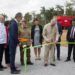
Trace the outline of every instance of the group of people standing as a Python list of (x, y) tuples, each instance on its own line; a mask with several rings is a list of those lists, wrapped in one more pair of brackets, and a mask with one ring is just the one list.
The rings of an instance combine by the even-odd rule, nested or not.
[[(49, 55), (50, 53), (50, 65), (52, 66), (56, 66), (55, 63), (55, 45), (57, 49), (57, 59), (60, 60), (60, 43), (57, 42), (61, 42), (62, 28), (60, 24), (60, 23), (57, 22), (57, 18), (55, 15), (53, 18), (50, 22), (50, 23), (44, 26), (44, 29), (41, 24), (40, 26), (39, 19), (35, 18), (33, 21), (33, 25), (32, 25), (31, 29), (29, 28), (25, 19), (21, 19), (23, 18), (22, 13), (20, 13), (20, 12), (16, 14), (14, 19), (10, 20), (12, 21), (6, 21), (5, 23), (5, 17), (2, 15), (0, 15), (0, 71), (2, 71), (8, 67), (5, 67), (2, 65), (3, 54), (5, 50), (5, 59), (7, 66), (10, 67), (11, 73), (12, 74), (19, 74), (20, 72), (15, 65), (15, 61), (16, 49), (17, 46), (20, 46), (20, 57), (21, 65), (24, 65), (24, 53), (23, 46), (25, 45), (26, 48), (29, 48), (31, 45), (32, 43), (32, 46), (36, 46), (41, 45), (38, 47), (34, 47), (35, 60), (41, 60), (40, 53), (41, 55), (41, 51), (42, 43), (47, 44), (45, 45), (44, 58), (44, 65), (45, 67), (49, 65), (48, 64)], [(75, 19), (72, 20), (72, 24), (71, 26), (68, 30), (67, 37), (67, 41), (72, 42), (74, 43), (70, 44), (68, 42), (68, 56), (66, 61), (70, 61), (70, 60), (72, 49), (73, 47), (73, 58), (75, 63), (75, 43), (74, 45), (75, 39)], [(28, 49), (26, 53), (27, 59), (27, 65), (33, 65), (33, 63), (31, 61), (30, 56), (31, 58), (30, 53), (30, 49)], [(23, 38), (28, 39), (24, 42), (20, 41), (19, 38)]]

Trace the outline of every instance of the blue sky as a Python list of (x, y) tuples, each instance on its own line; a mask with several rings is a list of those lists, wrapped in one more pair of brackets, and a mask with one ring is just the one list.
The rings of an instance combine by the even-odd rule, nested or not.
[(23, 14), (27, 12), (31, 12), (36, 11), (34, 12), (39, 12), (41, 7), (44, 6), (47, 8), (54, 7), (54, 6), (60, 4), (58, 5), (63, 5), (64, 7), (64, 5), (66, 1), (67, 0), (1, 0), (0, 3), (0, 13), (5, 13), (11, 17), (14, 17), (15, 13), (19, 12), (19, 11), (23, 13)]

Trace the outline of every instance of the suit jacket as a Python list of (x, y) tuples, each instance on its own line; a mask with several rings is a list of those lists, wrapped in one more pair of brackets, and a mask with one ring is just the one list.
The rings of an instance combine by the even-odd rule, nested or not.
[(15, 45), (17, 45), (19, 43), (18, 36), (18, 24), (15, 20), (11, 20), (10, 24), (9, 35), (9, 43)]
[(70, 26), (68, 29), (67, 35), (66, 39), (68, 40), (66, 41), (72, 42), (70, 41), (75, 41), (75, 38), (73, 39), (70, 37), (72, 28), (74, 26)]
[(61, 36), (62, 34), (62, 27), (60, 23), (58, 21), (57, 23), (58, 31)]
[(56, 26), (52, 27), (51, 28), (51, 24), (48, 24), (44, 26), (43, 33), (44, 42), (47, 43), (48, 40), (51, 40), (48, 42), (53, 42), (58, 41), (59, 35), (58, 31)]
[[(35, 25), (33, 25), (31, 29), (31, 39), (33, 40), (32, 44), (34, 45), (34, 39), (35, 29)], [(42, 45), (43, 36), (42, 38), (42, 33), (43, 29), (41, 25), (39, 25), (40, 33), (40, 40), (39, 40)]]
[(61, 40), (62, 31), (62, 27), (60, 23), (58, 21), (57, 23), (58, 31), (60, 36), (58, 40), (59, 43)]

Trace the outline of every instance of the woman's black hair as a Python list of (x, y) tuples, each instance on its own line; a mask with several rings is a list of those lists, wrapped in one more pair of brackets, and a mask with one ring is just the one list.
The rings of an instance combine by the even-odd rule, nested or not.
[(10, 21), (5, 21), (4, 25), (7, 26), (10, 24)]
[(40, 20), (38, 18), (34, 18), (33, 22), (38, 21)]

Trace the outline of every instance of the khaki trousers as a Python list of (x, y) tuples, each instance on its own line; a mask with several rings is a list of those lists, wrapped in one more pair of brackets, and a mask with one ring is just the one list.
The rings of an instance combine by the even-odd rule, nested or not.
[(55, 45), (52, 45), (48, 44), (50, 45), (45, 45), (45, 49), (44, 56), (44, 61), (48, 62), (49, 56), (50, 53), (50, 64), (55, 64)]

